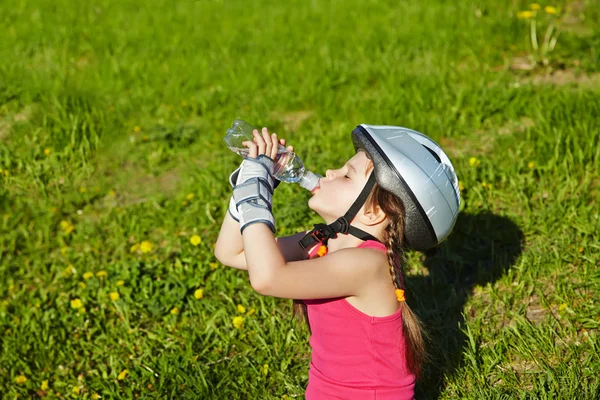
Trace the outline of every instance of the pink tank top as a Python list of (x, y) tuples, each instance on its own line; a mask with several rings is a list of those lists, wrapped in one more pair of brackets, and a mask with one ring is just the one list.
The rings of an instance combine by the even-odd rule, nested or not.
[[(312, 359), (310, 365), (308, 386), (306, 392), (306, 400), (342, 399), (347, 400), (401, 400), (414, 398), (414, 390), (415, 376), (409, 372), (406, 365), (401, 310), (384, 317), (372, 317), (356, 309), (344, 298), (305, 300), (311, 329), (310, 343), (312, 350)], [(360, 244), (357, 248), (373, 248), (386, 251), (385, 245), (375, 241), (369, 240)], [(310, 254), (311, 258), (317, 253), (317, 249), (313, 249)]]

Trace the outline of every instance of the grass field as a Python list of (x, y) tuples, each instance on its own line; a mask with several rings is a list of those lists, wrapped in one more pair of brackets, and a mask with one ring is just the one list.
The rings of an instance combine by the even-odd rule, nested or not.
[[(359, 123), (402, 125), (428, 134), (446, 149), (458, 172), (464, 200), (453, 235), (434, 252), (408, 254), (406, 299), (428, 327), (431, 360), (417, 388), (418, 398), (504, 398), (593, 399), (600, 395), (600, 241), (600, 11), (593, 0), (541, 4), (536, 17), (540, 42), (554, 13), (544, 6), (559, 7), (561, 33), (546, 62), (534, 63), (529, 18), (517, 12), (530, 9), (527, 2), (501, 0), (423, 1), (135, 1), (15, 0), (0, 2), (0, 392), (2, 398), (125, 398), (287, 399), (303, 397), (310, 357), (307, 329), (291, 319), (291, 301), (261, 297), (251, 289), (245, 273), (219, 265), (212, 251), (231, 192), (227, 177), (241, 162), (220, 140), (235, 117), (278, 131), (316, 173), (341, 164), (354, 153), (349, 133)], [(273, 206), (279, 237), (310, 228), (321, 220), (306, 205), (310, 194), (297, 186), (280, 185)]]

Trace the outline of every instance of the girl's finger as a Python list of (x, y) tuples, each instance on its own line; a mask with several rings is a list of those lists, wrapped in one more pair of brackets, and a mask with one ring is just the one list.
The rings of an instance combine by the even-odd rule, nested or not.
[(270, 159), (275, 160), (277, 156), (279, 145), (279, 143), (276, 132), (275, 134), (274, 132), (271, 136), (272, 142), (271, 155)]
[(288, 150), (293, 152), (294, 150), (293, 146), (288, 146), (287, 148)]
[(264, 153), (261, 153), (270, 157), (271, 153), (272, 145), (271, 137), (266, 127), (263, 127), (262, 132), (262, 136), (265, 143)]
[(257, 131), (259, 130), (256, 130), (252, 133), (254, 133), (257, 145), (258, 145), (257, 154), (264, 154), (266, 146), (266, 144), (264, 140), (262, 135)]

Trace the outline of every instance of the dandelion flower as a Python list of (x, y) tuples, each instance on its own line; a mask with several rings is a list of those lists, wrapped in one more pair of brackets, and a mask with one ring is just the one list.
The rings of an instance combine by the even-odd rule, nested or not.
[(51, 154), (51, 150), (49, 148), (45, 148), (44, 150), (44, 154), (47, 156), (49, 156)]
[(235, 328), (239, 329), (243, 326), (244, 320), (244, 318), (240, 316), (237, 316), (232, 319), (232, 323)]
[(469, 165), (472, 166), (477, 166), (481, 163), (480, 162), (476, 157), (471, 157), (469, 160)]
[(109, 296), (112, 301), (116, 301), (119, 300), (120, 296), (118, 292), (111, 292), (110, 291)]
[(254, 308), (250, 308), (250, 309), (247, 314), (248, 316), (252, 316), (254, 313), (255, 315), (256, 309)]
[(84, 289), (88, 286), (83, 282), (79, 282), (78, 285), (83, 289)]
[(91, 399), (94, 400), (100, 399), (102, 397), (99, 394), (95, 393), (94, 392), (91, 396)]
[(93, 272), (89, 272), (89, 271), (83, 274), (83, 278), (87, 280), (92, 278), (94, 276)]
[(15, 382), (18, 384), (22, 384), (26, 383), (28, 379), (24, 375), (20, 375), (15, 378)]
[(578, 250), (579, 253), (583, 253), (584, 249), (583, 247), (579, 247)]
[(179, 309), (178, 307), (174, 307), (170, 312), (171, 314), (175, 315), (179, 313)]
[(137, 244), (132, 245), (130, 248), (130, 252), (133, 253), (138, 251), (140, 245), (136, 243)]
[(201, 239), (199, 235), (193, 235), (190, 239), (190, 243), (195, 246), (197, 246), (201, 243)]
[(530, 4), (529, 8), (534, 11), (536, 11), (540, 9), (542, 7), (537, 3), (534, 3)]
[(534, 17), (535, 13), (532, 11), (527, 10), (525, 11), (521, 11), (517, 12), (517, 18), (520, 19), (530, 19)]
[(116, 191), (113, 189), (112, 189), (108, 192), (108, 196), (113, 197), (117, 196), (116, 195)]
[(546, 6), (544, 9), (544, 10), (547, 14), (551, 14), (553, 15), (557, 14), (557, 8), (556, 8), (552, 6)]
[(262, 372), (265, 376), (267, 375), (269, 370), (269, 366), (268, 364), (264, 364), (262, 368)]
[(465, 188), (462, 182), (459, 181), (458, 186), (459, 186), (459, 190), (462, 191), (465, 189)]
[(213, 270), (217, 269), (218, 267), (218, 263), (214, 262), (210, 262), (212, 263), (209, 263), (210, 269)]
[(535, 168), (535, 164), (533, 162), (529, 162), (528, 164), (528, 168), (530, 169), (534, 169)]
[(118, 375), (117, 379), (120, 380), (124, 380), (126, 377), (128, 373), (128, 371), (129, 370), (125, 369), (121, 371)]
[(142, 252), (143, 253), (147, 253), (151, 252), (153, 248), (152, 244), (148, 241), (142, 241), (140, 245), (140, 249)]
[(116, 282), (116, 286), (123, 286), (125, 283), (125, 281), (123, 280), (119, 280)]
[(78, 394), (76, 395), (80, 394), (80, 387), (78, 386), (74, 386), (72, 390), (73, 395), (74, 394)]
[(82, 308), (83, 306), (83, 305), (82, 301), (78, 298), (77, 298), (70, 301), (71, 308), (76, 309)]
[(197, 299), (202, 299), (203, 297), (203, 290), (201, 287), (194, 292), (194, 297)]
[(79, 191), (81, 192), (79, 193), (85, 193), (87, 192), (87, 188), (85, 187), (80, 187)]
[(192, 193), (190, 193), (186, 196), (187, 200), (191, 200), (196, 196)]
[(243, 305), (239, 304), (238, 303), (237, 308), (238, 313), (242, 314), (246, 313), (246, 309)]
[(49, 382), (48, 380), (44, 380), (41, 385), (40, 388), (43, 391), (47, 390), (49, 387)]
[(140, 126), (135, 126), (133, 130), (135, 133), (139, 133), (141, 130)]
[(567, 304), (566, 303), (562, 303), (559, 307), (559, 309), (558, 307), (559, 311), (562, 311), (566, 309), (567, 308)]
[(108, 271), (103, 270), (96, 272), (96, 277), (106, 277), (108, 275), (107, 272)]

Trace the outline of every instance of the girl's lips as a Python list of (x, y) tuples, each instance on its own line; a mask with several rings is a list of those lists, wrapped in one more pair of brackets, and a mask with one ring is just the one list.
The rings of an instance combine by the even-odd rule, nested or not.
[(317, 185), (312, 191), (311, 189), (311, 194), (315, 194), (317, 190), (319, 190), (321, 186), (321, 180), (319, 180)]

